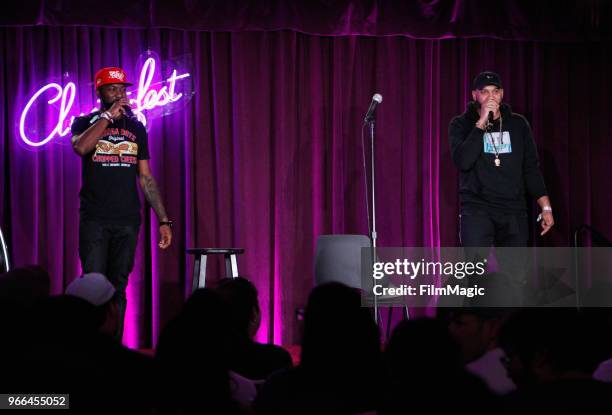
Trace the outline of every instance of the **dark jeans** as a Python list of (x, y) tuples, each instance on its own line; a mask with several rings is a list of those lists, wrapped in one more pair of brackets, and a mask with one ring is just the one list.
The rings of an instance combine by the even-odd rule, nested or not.
[(489, 247), (493, 246), (504, 247), (523, 247), (527, 246), (529, 234), (528, 229), (527, 214), (512, 214), (500, 213), (494, 214), (481, 210), (475, 209), (473, 210), (464, 210), (460, 216), (460, 241), (462, 246), (467, 247)]
[(460, 238), (461, 244), (465, 249), (467, 259), (471, 261), (479, 261), (489, 256), (489, 247), (498, 247), (503, 249), (496, 249), (494, 257), (497, 262), (498, 275), (490, 276), (488, 283), (495, 283), (499, 292), (502, 286), (508, 287), (503, 290), (514, 297), (513, 299), (507, 298), (508, 303), (524, 302), (527, 273), (527, 259), (529, 255), (526, 251), (529, 237), (528, 217), (526, 213), (494, 213), (478, 209), (467, 209), (463, 208), (460, 217)]
[(120, 341), (123, 333), (123, 322), (127, 303), (126, 290), (128, 282), (128, 277), (133, 268), (139, 229), (139, 225), (126, 225), (106, 224), (91, 220), (81, 220), (79, 230), (79, 254), (83, 273), (97, 272), (106, 276), (116, 289), (115, 298), (119, 311), (119, 321), (117, 337)]

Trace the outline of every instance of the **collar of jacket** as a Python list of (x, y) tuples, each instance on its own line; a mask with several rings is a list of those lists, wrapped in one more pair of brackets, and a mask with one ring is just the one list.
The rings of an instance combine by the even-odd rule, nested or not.
[[(466, 118), (470, 121), (476, 122), (480, 118), (476, 101), (471, 101), (467, 104), (467, 108), (465, 114)], [(502, 117), (507, 117), (512, 114), (511, 107), (505, 103), (501, 103), (500, 110)]]

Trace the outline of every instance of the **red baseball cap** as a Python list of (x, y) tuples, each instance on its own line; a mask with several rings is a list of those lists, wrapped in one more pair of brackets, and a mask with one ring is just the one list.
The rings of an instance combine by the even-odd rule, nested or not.
[(95, 87), (96, 89), (103, 85), (112, 84), (117, 84), (132, 85), (132, 83), (128, 82), (126, 74), (124, 70), (120, 68), (116, 67), (106, 67), (99, 70), (95, 75)]

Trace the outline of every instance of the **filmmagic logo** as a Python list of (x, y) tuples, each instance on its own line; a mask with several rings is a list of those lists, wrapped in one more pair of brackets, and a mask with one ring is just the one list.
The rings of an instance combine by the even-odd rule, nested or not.
[(458, 296), (471, 298), (485, 295), (485, 289), (476, 285), (472, 287), (462, 287), (458, 285), (451, 285), (443, 287), (437, 287), (431, 284), (422, 284), (417, 287), (403, 284), (397, 287), (384, 287), (378, 284), (373, 286), (373, 292), (375, 296), (388, 296), (392, 297), (409, 296), (427, 296), (431, 297), (436, 296)]
[(467, 276), (481, 276), (485, 273), (487, 260), (476, 262), (449, 262), (432, 261), (426, 262), (423, 258), (419, 261), (411, 261), (407, 259), (397, 259), (393, 262), (374, 262), (372, 275), (374, 279), (379, 280), (386, 276), (389, 277), (394, 275), (408, 277), (413, 280), (420, 275), (425, 276), (451, 276), (457, 279), (462, 279)]

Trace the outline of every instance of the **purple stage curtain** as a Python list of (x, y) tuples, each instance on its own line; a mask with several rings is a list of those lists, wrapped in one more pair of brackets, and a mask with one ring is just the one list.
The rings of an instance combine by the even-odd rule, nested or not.
[(415, 38), (488, 37), (517, 40), (576, 41), (612, 38), (612, 2), (600, 0), (497, 0), (488, 2), (480, 0), (416, 0), (404, 1), (382, 0), (233, 0), (216, 1), (170, 0), (107, 0), (103, 2), (84, 2), (80, 0), (27, 0), (14, 3), (0, 15), (0, 26), (38, 25), (63, 26), (79, 25), (90, 26), (145, 28), (164, 28), (223, 32), (289, 30), (318, 35), (366, 35), (377, 36), (402, 35)]
[(416, 40), (401, 36), (379, 37), (329, 37), (303, 34), (292, 31), (216, 33), (159, 29), (44, 27), (0, 28), (0, 154), (2, 177), (0, 184), (0, 224), (7, 233), (15, 265), (38, 263), (50, 269), (53, 293), (60, 293), (80, 272), (77, 248), (80, 162), (65, 137), (37, 151), (25, 148), (16, 133), (16, 124), (26, 96), (49, 80), (67, 76), (78, 82), (78, 102), (92, 102), (92, 76), (100, 66), (122, 65), (133, 79), (136, 57), (149, 48), (165, 59), (190, 56), (196, 94), (185, 108), (153, 121), (149, 132), (151, 163), (171, 218), (176, 221), (173, 246), (165, 252), (157, 248), (157, 223), (146, 208), (134, 271), (130, 277), (126, 343), (134, 347), (152, 347), (164, 323), (175, 314), (189, 291), (192, 261), (183, 252), (189, 247), (246, 247), (246, 253), (239, 260), (239, 270), (259, 287), (264, 321), (259, 338), (280, 343), (295, 343), (300, 334), (295, 309), (303, 306), (312, 284), (314, 247), (318, 234), (367, 232), (360, 126), (374, 91), (385, 96), (377, 114), (377, 173), (379, 245), (384, 246), (457, 246), (457, 172), (451, 161), (446, 132), (451, 117), (463, 111), (469, 99), (469, 85), (474, 75), (485, 68), (498, 71), (505, 83), (505, 98), (517, 112), (525, 114), (532, 125), (557, 222), (551, 236), (533, 238), (538, 245), (569, 245), (573, 228), (585, 222), (612, 236), (610, 177), (612, 122), (607, 108), (611, 93), (612, 56), (608, 43), (548, 43), (478, 39)]

